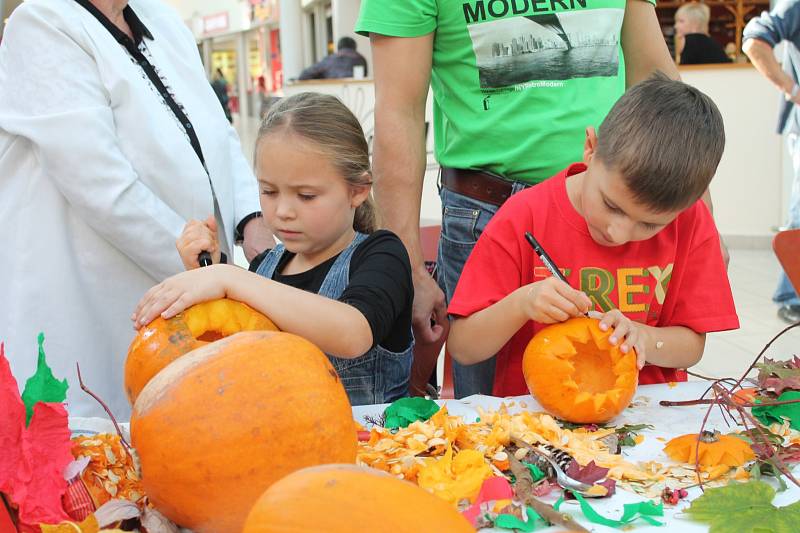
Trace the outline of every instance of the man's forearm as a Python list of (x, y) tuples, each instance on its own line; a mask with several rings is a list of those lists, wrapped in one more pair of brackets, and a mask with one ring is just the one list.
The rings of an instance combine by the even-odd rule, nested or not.
[(794, 81), (788, 74), (784, 72), (774, 55), (773, 48), (766, 42), (756, 38), (746, 40), (743, 46), (743, 51), (751, 61), (756, 69), (784, 93), (790, 94), (794, 85)]
[[(424, 131), (424, 102), (420, 109), (404, 113), (397, 110), (387, 110), (376, 112), (376, 132), (374, 152), (374, 195), (380, 211), (384, 226), (397, 234), (407, 247), (413, 267), (417, 267), (423, 264), (422, 252), (419, 237), (420, 209), (426, 163), (426, 155)], [(379, 110), (386, 107), (376, 105)]]
[(626, 71), (626, 87), (630, 87), (648, 78), (656, 71), (660, 71), (672, 79), (680, 80), (680, 75), (665, 43), (655, 12), (654, 6), (645, 0), (627, 0), (621, 34)]

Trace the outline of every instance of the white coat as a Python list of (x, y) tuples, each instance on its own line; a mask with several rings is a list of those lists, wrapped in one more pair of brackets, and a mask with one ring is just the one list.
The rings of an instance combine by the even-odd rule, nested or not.
[(129, 5), (155, 38), (146, 41), (153, 62), (185, 110), (199, 138), (208, 170), (207, 175), (179, 123), (130, 55), (94, 17), (74, 0), (27, 0), (10, 17), (0, 49), (0, 317), (0, 337), (20, 387), (36, 370), (38, 331), (46, 333), (45, 350), (56, 377), (69, 379), (68, 410), (72, 416), (104, 415), (98, 404), (80, 389), (75, 368), (78, 362), (86, 385), (106, 401), (118, 418), (127, 421), (130, 411), (123, 389), (123, 364), (134, 333), (130, 317), (139, 298), (156, 283), (184, 269), (174, 244), (188, 219), (203, 219), (214, 212), (209, 174), (219, 202), (221, 230), (228, 243), (233, 243), (235, 226), (244, 216), (259, 210), (257, 184), (236, 136), (207, 80), (193, 36), (177, 14), (158, 0), (131, 0)]

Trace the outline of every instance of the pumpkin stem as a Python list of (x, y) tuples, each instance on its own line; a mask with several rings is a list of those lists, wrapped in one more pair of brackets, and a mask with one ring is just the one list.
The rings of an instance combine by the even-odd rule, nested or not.
[(711, 431), (703, 430), (699, 436), (699, 440), (704, 443), (714, 443), (719, 441), (719, 437), (720, 433), (718, 430)]

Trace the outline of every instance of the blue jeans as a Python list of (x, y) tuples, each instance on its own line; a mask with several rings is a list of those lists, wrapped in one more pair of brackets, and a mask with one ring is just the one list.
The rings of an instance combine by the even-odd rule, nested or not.
[[(793, 181), (790, 199), (789, 212), (789, 217), (786, 226), (789, 228), (800, 228), (800, 136), (796, 133), (790, 133), (787, 137), (787, 145), (792, 158), (793, 174)], [(778, 286), (772, 300), (781, 305), (800, 305), (800, 298), (784, 272), (780, 275)]]
[[(442, 223), (438, 254), (438, 282), (445, 295), (448, 305), (452, 297), (465, 262), (489, 221), (499, 208), (494, 205), (476, 200), (444, 188), (439, 185), (439, 192), (442, 204)], [(492, 394), (495, 371), (495, 356), (475, 365), (462, 365), (453, 360), (453, 374), (454, 394), (457, 399), (474, 394)], [(512, 192), (514, 194), (524, 189), (527, 185), (514, 181)]]

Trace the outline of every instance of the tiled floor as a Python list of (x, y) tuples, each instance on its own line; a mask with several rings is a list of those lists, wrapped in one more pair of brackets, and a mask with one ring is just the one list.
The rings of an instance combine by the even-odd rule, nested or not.
[[(740, 330), (708, 334), (705, 353), (700, 363), (692, 369), (698, 373), (718, 377), (738, 377), (773, 336), (787, 326), (776, 315), (777, 307), (771, 300), (780, 270), (779, 264), (771, 250), (745, 250), (735, 249), (731, 252), (731, 260), (728, 272), (741, 325)], [(786, 333), (771, 346), (765, 355), (774, 358), (784, 359), (800, 353), (800, 327)]]
[[(741, 325), (740, 330), (708, 334), (704, 358), (692, 370), (700, 374), (716, 377), (739, 377), (769, 340), (787, 325), (776, 317), (777, 307), (771, 300), (780, 270), (779, 264), (771, 250), (732, 249), (728, 272)], [(800, 327), (786, 333), (771, 346), (765, 356), (784, 359), (800, 353)], [(247, 127), (241, 127), (237, 118), (237, 129), (240, 133), (244, 154), (252, 154), (257, 124), (254, 120), (248, 121)], [(429, 186), (424, 190), (423, 209), (428, 214), (438, 212), (438, 201), (434, 186)], [(436, 165), (432, 160), (426, 175), (426, 184), (435, 183)], [(243, 264), (243, 256), (238, 248), (237, 263)], [(442, 371), (442, 362), (440, 358), (439, 375)]]

